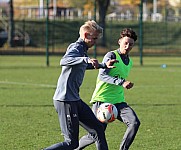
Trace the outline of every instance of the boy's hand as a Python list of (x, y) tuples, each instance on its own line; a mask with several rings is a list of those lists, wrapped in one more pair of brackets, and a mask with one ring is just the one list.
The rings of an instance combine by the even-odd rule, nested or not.
[(133, 86), (135, 84), (129, 81), (124, 81), (126, 82), (123, 82), (122, 86), (127, 89), (131, 89)]
[(119, 61), (115, 59), (112, 59), (107, 62), (106, 63), (107, 68), (115, 68), (115, 66), (113, 66), (113, 64), (119, 62)]
[(87, 62), (91, 63), (94, 68), (97, 69), (99, 68), (99, 64), (98, 60), (93, 58), (94, 59), (89, 59), (89, 61)]

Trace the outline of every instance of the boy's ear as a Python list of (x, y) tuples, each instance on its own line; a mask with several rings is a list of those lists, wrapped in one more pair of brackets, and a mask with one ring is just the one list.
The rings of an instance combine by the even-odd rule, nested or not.
[(84, 35), (85, 38), (88, 38), (89, 37), (89, 33), (85, 32)]
[(119, 38), (118, 43), (119, 45), (121, 41), (121, 40)]

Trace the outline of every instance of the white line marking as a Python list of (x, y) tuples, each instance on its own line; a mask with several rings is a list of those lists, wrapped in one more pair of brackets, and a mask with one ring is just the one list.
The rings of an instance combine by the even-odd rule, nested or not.
[[(15, 82), (4, 81), (0, 81), (0, 84), (6, 84), (21, 85), (25, 85), (36, 86), (45, 87), (49, 87), (56, 88), (56, 86), (55, 85), (43, 84), (37, 84), (29, 83)], [(141, 85), (139, 86), (135, 85), (134, 88), (151, 88), (158, 87), (158, 85)], [(177, 85), (179, 84), (175, 85), (160, 85), (159, 88), (164, 88), (173, 87), (171, 88), (176, 87), (181, 87), (181, 85)]]
[(36, 86), (47, 87), (51, 87), (55, 88), (56, 86), (55, 85), (43, 84), (37, 84), (29, 83), (15, 82), (4, 81), (0, 81), (0, 84), (8, 84), (21, 85), (27, 85)]
[(145, 85), (141, 86), (143, 85), (137, 86), (135, 84), (134, 88), (156, 88), (154, 87), (161, 88), (170, 88), (181, 87), (181, 85), (158, 85), (160, 86), (156, 85)]

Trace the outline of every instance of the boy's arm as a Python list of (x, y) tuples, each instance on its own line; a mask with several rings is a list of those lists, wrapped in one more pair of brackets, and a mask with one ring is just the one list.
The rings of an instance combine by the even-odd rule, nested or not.
[[(106, 82), (112, 84), (118, 85), (122, 85), (125, 81), (126, 80), (122, 78), (109, 76), (109, 74), (108, 74), (111, 68), (104, 68), (106, 69), (101, 69), (100, 68), (98, 77), (101, 81)], [(116, 54), (115, 56), (114, 52), (109, 52), (104, 56), (102, 64), (103, 63), (105, 63), (109, 61), (109, 60), (116, 59)]]

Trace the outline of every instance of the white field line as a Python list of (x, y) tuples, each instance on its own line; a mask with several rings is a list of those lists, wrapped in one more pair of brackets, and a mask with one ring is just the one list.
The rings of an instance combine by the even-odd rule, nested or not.
[(160, 86), (156, 85), (146, 85), (134, 86), (134, 88), (156, 88), (154, 87), (159, 88), (174, 88), (181, 87), (181, 85), (175, 85), (177, 84), (173, 85), (158, 85)]
[[(16, 82), (2, 81), (0, 81), (0, 84), (4, 84), (19, 85), (25, 85), (29, 86), (27, 85), (34, 86), (45, 87), (56, 88), (56, 85), (42, 84), (36, 84), (30, 83)], [(181, 87), (181, 84), (176, 84), (178, 85), (169, 85), (171, 86), (165, 85), (158, 85), (160, 86), (156, 85), (135, 85), (134, 88), (152, 88), (156, 87), (159, 88), (157, 87), (162, 88), (170, 88), (177, 87)]]
[(5, 84), (18, 85), (26, 85), (35, 86), (46, 87), (50, 87), (55, 88), (56, 86), (55, 85), (43, 84), (37, 84), (29, 83), (15, 82), (4, 81), (0, 81), (0, 84)]

